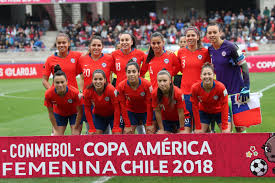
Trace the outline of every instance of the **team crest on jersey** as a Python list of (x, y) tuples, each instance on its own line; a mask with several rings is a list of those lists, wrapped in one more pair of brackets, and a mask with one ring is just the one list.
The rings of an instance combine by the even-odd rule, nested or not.
[(135, 57), (134, 57), (131, 59), (135, 62), (137, 62), (137, 58)]
[(73, 58), (71, 58), (71, 63), (75, 63), (75, 59)]
[(68, 99), (68, 103), (72, 103), (73, 102), (72, 99)]
[(145, 96), (145, 92), (141, 92), (140, 94), (141, 96)]
[(106, 63), (102, 63), (102, 67), (104, 68), (108, 65)]
[(169, 59), (164, 59), (164, 63), (168, 64), (169, 63)]
[(224, 50), (222, 53), (222, 56), (226, 56), (226, 52)]
[(111, 99), (109, 97), (105, 97), (105, 101), (109, 102), (108, 101)]
[(216, 95), (212, 98), (215, 100), (219, 99), (218, 98), (218, 96)]
[(197, 57), (200, 61), (202, 59), (202, 55), (198, 55), (199, 56)]

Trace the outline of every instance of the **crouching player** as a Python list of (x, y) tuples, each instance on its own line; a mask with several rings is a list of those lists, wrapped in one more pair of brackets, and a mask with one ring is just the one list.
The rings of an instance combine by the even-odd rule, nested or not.
[(118, 85), (119, 96), (120, 106), (121, 104), (122, 115), (125, 124), (124, 133), (127, 134), (134, 134), (136, 128), (138, 124), (146, 125), (146, 133), (151, 134), (155, 133), (155, 128), (152, 123), (152, 119), (153, 115), (151, 103), (151, 97), (152, 87), (150, 82), (145, 79), (140, 77), (140, 70), (139, 66), (136, 62), (131, 59), (126, 66), (126, 73), (127, 79), (123, 81)]
[(68, 121), (70, 122), (71, 130), (73, 135), (80, 135), (82, 126), (81, 122), (82, 114), (82, 109), (80, 101), (79, 96), (78, 97), (79, 91), (75, 88), (67, 84), (67, 78), (65, 74), (61, 69), (59, 65), (54, 66), (53, 86), (45, 92), (45, 98), (44, 105), (48, 108), (49, 118), (52, 124), (54, 130), (54, 135), (64, 135)]
[[(84, 104), (85, 114), (89, 125), (89, 129), (88, 134), (102, 134), (110, 124), (113, 134), (119, 134), (121, 131), (119, 127), (120, 115), (120, 109), (118, 99), (118, 92), (111, 84), (107, 83), (107, 79), (104, 71), (98, 69), (93, 72), (92, 77), (92, 83), (84, 91)], [(91, 110), (92, 104), (94, 107), (92, 112)]]
[(158, 134), (173, 133), (186, 133), (184, 130), (185, 123), (189, 123), (190, 117), (189, 113), (186, 109), (185, 100), (184, 102), (184, 97), (180, 89), (173, 85), (172, 79), (170, 73), (166, 70), (161, 70), (157, 75), (158, 88), (154, 89), (152, 93), (152, 106), (155, 112), (156, 120), (159, 127)]
[(209, 63), (205, 63), (202, 67), (201, 74), (201, 81), (198, 82), (192, 85), (191, 94), (191, 99), (193, 111), (195, 122), (195, 133), (206, 133), (211, 122), (216, 122), (223, 133), (230, 133), (230, 128), (228, 128), (228, 96), (227, 91), (225, 87), (222, 83), (218, 81), (214, 81), (214, 69), (213, 65)]

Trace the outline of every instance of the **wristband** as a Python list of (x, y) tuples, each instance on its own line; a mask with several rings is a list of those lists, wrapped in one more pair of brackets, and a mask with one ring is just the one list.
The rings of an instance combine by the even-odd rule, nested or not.
[(179, 131), (180, 130), (181, 131), (185, 129), (184, 127), (180, 127)]

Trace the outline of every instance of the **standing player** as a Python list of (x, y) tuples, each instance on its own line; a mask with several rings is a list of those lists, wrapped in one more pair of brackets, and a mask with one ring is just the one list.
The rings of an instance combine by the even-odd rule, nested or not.
[[(250, 91), (249, 70), (243, 54), (236, 45), (226, 40), (221, 40), (221, 31), (218, 24), (209, 24), (207, 28), (207, 36), (210, 41), (212, 45), (208, 49), (213, 63), (216, 75), (216, 79), (224, 84), (227, 90), (229, 95), (240, 93), (240, 97), (239, 100), (246, 103), (249, 98)], [(246, 133), (246, 128), (244, 127), (236, 127), (236, 131)]]
[[(98, 69), (93, 72), (92, 77), (92, 83), (84, 91), (84, 105), (86, 117), (88, 121), (89, 125), (89, 134), (102, 134), (106, 129), (110, 125), (112, 129), (113, 133), (120, 133), (119, 123), (120, 121), (120, 109), (118, 100), (117, 91), (112, 85), (108, 83), (104, 71)], [(91, 113), (91, 108), (92, 104), (94, 107)]]
[(182, 48), (186, 47), (187, 43), (185, 34), (183, 37), (182, 35), (179, 39), (179, 44), (180, 48)]
[(73, 135), (79, 135), (81, 131), (81, 127), (82, 109), (79, 97), (78, 95), (79, 93), (77, 89), (67, 84), (67, 78), (65, 74), (61, 69), (59, 65), (54, 66), (53, 86), (48, 89), (45, 93), (45, 98), (44, 105), (48, 108), (49, 118), (52, 124), (54, 130), (54, 135), (64, 135), (68, 121), (70, 122), (71, 130)]
[(141, 71), (141, 75), (144, 75), (149, 69), (151, 83), (152, 83), (153, 88), (157, 88), (158, 87), (157, 78), (157, 73), (160, 71), (165, 68), (170, 74), (172, 76), (176, 75), (180, 69), (180, 63), (178, 59), (175, 55), (176, 54), (172, 53), (168, 54), (164, 49), (165, 41), (164, 43), (164, 38), (162, 34), (158, 32), (156, 32), (151, 35), (150, 43), (150, 47), (146, 61), (144, 65), (142, 66)]
[(157, 123), (159, 128), (158, 132), (159, 134), (168, 133), (187, 133), (184, 129), (184, 125), (186, 120), (190, 120), (189, 112), (186, 109), (183, 95), (180, 89), (173, 85), (172, 80), (170, 73), (166, 70), (161, 70), (157, 75), (158, 88), (157, 86), (152, 93), (152, 106), (155, 112), (156, 118)]
[(209, 63), (205, 63), (202, 67), (201, 72), (201, 81), (199, 81), (192, 86), (192, 95), (191, 99), (193, 106), (193, 111), (195, 122), (195, 133), (201, 133), (199, 132), (205, 133), (208, 131), (209, 125), (213, 122), (217, 122), (218, 125), (223, 133), (230, 133), (230, 129), (228, 127), (228, 96), (227, 91), (225, 87), (222, 83), (218, 81), (214, 81), (214, 69), (213, 65)]
[(120, 43), (121, 49), (113, 52), (112, 55), (115, 64), (113, 70), (116, 75), (117, 75), (116, 86), (125, 79), (127, 78), (125, 69), (128, 62), (131, 59), (136, 62), (137, 62), (139, 66), (145, 61), (145, 53), (142, 51), (136, 49), (136, 41), (134, 36), (128, 33), (122, 33), (120, 36)]
[(123, 117), (125, 125), (124, 130), (124, 134), (134, 134), (135, 130), (137, 126), (141, 122), (144, 126), (146, 123), (146, 133), (151, 134), (155, 133), (155, 129), (152, 123), (152, 116), (153, 116), (151, 104), (151, 97), (152, 87), (150, 82), (143, 78), (139, 77), (140, 71), (138, 64), (134, 61), (130, 60), (126, 66), (126, 71), (127, 79), (121, 82), (118, 86), (119, 98)]
[[(190, 100), (191, 92), (191, 88), (193, 84), (199, 81), (200, 81), (200, 76), (202, 65), (206, 62), (211, 62), (210, 57), (207, 49), (203, 47), (201, 43), (200, 34), (197, 28), (195, 27), (190, 27), (186, 29), (185, 34), (186, 39), (187, 43), (186, 47), (182, 48), (178, 51), (178, 58), (180, 59), (181, 63), (181, 70), (182, 74), (181, 87), (182, 92), (183, 92), (187, 110), (190, 112), (191, 118), (193, 120), (192, 104)], [(189, 132), (189, 134), (192, 130), (192, 125), (191, 123), (189, 124), (185, 124), (185, 130)]]
[(47, 59), (44, 66), (43, 76), (42, 83), (45, 88), (48, 89), (52, 86), (50, 84), (48, 81), (51, 74), (54, 74), (54, 66), (58, 64), (66, 75), (68, 79), (68, 85), (70, 85), (76, 88), (78, 88), (76, 77), (79, 73), (77, 71), (77, 65), (81, 54), (80, 52), (70, 51), (70, 40), (67, 34), (61, 33), (60, 32), (56, 38), (56, 45), (58, 52), (55, 53), (49, 57)]

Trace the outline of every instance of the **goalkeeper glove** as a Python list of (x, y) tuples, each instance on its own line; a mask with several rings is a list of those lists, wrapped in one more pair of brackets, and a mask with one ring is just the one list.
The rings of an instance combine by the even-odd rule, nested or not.
[(250, 95), (250, 91), (248, 87), (247, 86), (243, 88), (240, 93), (239, 100), (240, 101), (243, 103), (247, 102), (249, 99)]

